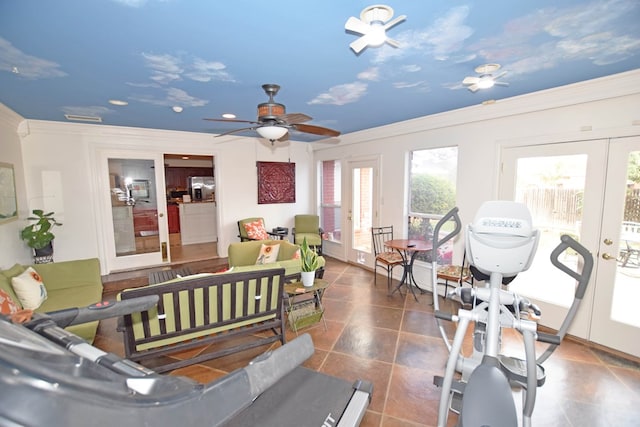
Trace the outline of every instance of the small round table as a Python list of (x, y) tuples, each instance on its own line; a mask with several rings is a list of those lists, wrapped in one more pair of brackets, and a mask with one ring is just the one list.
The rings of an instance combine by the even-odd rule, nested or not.
[(385, 246), (389, 247), (398, 251), (403, 260), (403, 274), (399, 284), (391, 293), (391, 295), (397, 291), (399, 291), (403, 285), (407, 286), (413, 295), (415, 300), (418, 301), (413, 288), (414, 286), (421, 289), (417, 284), (413, 272), (413, 266), (415, 258), (419, 252), (424, 252), (432, 250), (432, 242), (428, 241), (412, 239), (394, 239), (384, 242)]
[[(322, 319), (324, 323), (325, 330), (327, 330), (326, 321), (323, 316), (324, 310), (322, 303), (322, 297), (326, 288), (330, 285), (327, 280), (315, 278), (313, 286), (306, 287), (299, 281), (288, 283), (284, 285), (284, 290), (287, 294), (288, 306), (287, 311), (289, 324), (296, 334), (299, 329), (309, 326), (318, 322)], [(304, 295), (310, 293), (314, 294), (312, 298), (297, 302), (295, 300), (296, 296)]]

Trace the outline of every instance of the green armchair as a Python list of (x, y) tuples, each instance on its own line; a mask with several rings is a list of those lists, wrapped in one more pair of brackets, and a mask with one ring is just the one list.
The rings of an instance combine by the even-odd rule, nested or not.
[(252, 217), (250, 218), (246, 218), (238, 221), (238, 228), (239, 232), (238, 236), (241, 242), (257, 240), (264, 240), (276, 238), (280, 238), (278, 234), (266, 230), (263, 218), (259, 217)]
[(306, 238), (308, 245), (317, 251), (322, 256), (322, 242), (323, 244), (322, 235), (323, 231), (319, 224), (319, 215), (296, 215), (294, 218), (294, 227), (292, 231), (295, 245), (301, 245), (304, 239)]

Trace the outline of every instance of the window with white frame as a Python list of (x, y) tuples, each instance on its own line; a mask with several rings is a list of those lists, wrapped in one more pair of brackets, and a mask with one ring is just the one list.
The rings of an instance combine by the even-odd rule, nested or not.
[[(410, 157), (409, 196), (408, 239), (431, 240), (434, 226), (442, 216), (456, 206), (456, 184), (458, 147), (444, 147), (412, 151)], [(439, 263), (446, 264), (451, 264), (452, 247), (443, 247), (439, 256)], [(418, 259), (430, 262), (430, 252), (419, 254)]]
[(324, 238), (330, 241), (341, 242), (341, 164), (339, 160), (326, 160), (321, 162), (320, 178), (321, 186), (320, 215), (321, 226), (324, 232)]

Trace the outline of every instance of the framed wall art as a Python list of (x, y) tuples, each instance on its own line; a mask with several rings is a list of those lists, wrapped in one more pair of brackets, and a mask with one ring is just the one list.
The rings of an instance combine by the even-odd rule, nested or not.
[(17, 198), (16, 194), (14, 169), (12, 164), (4, 163), (0, 163), (0, 223), (8, 222), (18, 218), (17, 209)]
[(257, 162), (258, 192), (258, 204), (295, 203), (295, 163), (283, 162)]

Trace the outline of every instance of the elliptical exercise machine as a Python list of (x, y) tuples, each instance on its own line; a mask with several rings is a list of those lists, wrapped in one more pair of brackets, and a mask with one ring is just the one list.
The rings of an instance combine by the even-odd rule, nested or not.
[[(561, 342), (574, 318), (584, 295), (593, 267), (593, 257), (589, 251), (569, 236), (563, 235), (560, 243), (552, 252), (550, 258), (553, 265), (577, 281), (574, 300), (557, 334), (548, 334), (537, 331), (537, 323), (529, 318), (541, 316), (539, 308), (523, 297), (508, 289), (508, 285), (517, 274), (528, 269), (533, 261), (539, 240), (539, 231), (533, 228), (531, 216), (525, 204), (506, 201), (489, 201), (481, 206), (472, 224), (467, 227), (465, 238), (466, 255), (476, 282), (485, 282), (485, 287), (457, 288), (447, 296), (455, 296), (470, 309), (459, 308), (457, 315), (440, 311), (437, 290), (437, 261), (433, 257), (432, 278), (435, 314), (441, 334), (449, 352), (449, 356), (443, 377), (436, 376), (433, 383), (442, 388), (438, 412), (438, 427), (446, 427), (449, 409), (459, 414), (458, 427), (518, 427), (518, 416), (511, 388), (522, 389), (523, 399), (521, 420), (524, 427), (530, 427), (538, 387), (543, 385), (546, 377), (542, 364)], [(522, 333), (525, 352), (525, 360), (500, 354), (502, 328), (512, 328)], [(438, 238), (440, 228), (448, 221), (454, 220), (456, 233), (461, 229), (456, 207), (438, 222), (434, 230), (433, 252), (455, 235), (451, 232), (443, 239)], [(583, 259), (581, 272), (575, 271), (560, 261), (560, 257), (568, 248), (574, 251)], [(473, 351), (470, 357), (462, 356), (461, 349), (470, 322), (474, 322)], [(450, 341), (440, 320), (458, 322), (453, 341)], [(535, 340), (549, 344), (543, 354), (536, 360)], [(460, 375), (460, 380), (453, 379), (457, 371)]]

